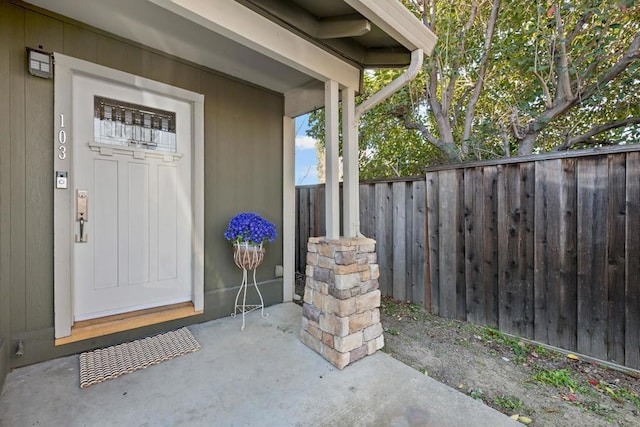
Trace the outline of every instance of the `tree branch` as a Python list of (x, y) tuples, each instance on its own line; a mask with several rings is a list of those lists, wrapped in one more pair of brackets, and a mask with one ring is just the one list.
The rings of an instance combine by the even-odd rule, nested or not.
[[(434, 114), (441, 114), (443, 108), (437, 97), (438, 77), (438, 71), (436, 55), (431, 55), (428, 60), (426, 66), (427, 79), (428, 83), (426, 90), (428, 101)], [(427, 14), (426, 7), (423, 15), (423, 20), (429, 29), (435, 30), (435, 21), (436, 7), (435, 0), (430, 0), (430, 14), (431, 24), (427, 23)]]
[[(600, 125), (594, 127), (587, 132), (581, 135), (570, 137), (567, 136), (562, 144), (555, 148), (555, 151), (562, 151), (567, 150), (578, 144), (582, 144), (592, 140), (593, 136), (594, 136), (609, 130), (636, 124), (640, 124), (640, 117), (629, 117), (629, 118)], [(602, 141), (594, 141), (594, 143), (602, 143)]]
[(390, 160), (386, 159), (382, 162), (385, 164), (391, 169), (395, 176), (395, 177), (399, 177), (401, 176), (401, 172), (400, 171)]
[(505, 156), (507, 158), (511, 157), (510, 148), (510, 144), (508, 134), (506, 127), (502, 122), (500, 125), (500, 132), (504, 150)]
[(451, 67), (448, 85), (442, 96), (442, 103), (444, 111), (449, 111), (450, 109), (456, 82), (460, 67), (460, 58), (464, 55), (466, 47), (466, 33), (470, 30), (477, 15), (477, 0), (473, 0), (472, 2), (470, 15), (467, 21), (460, 31), (458, 35), (459, 49), (458, 47), (459, 55), (453, 62)]
[(548, 110), (549, 109), (553, 107), (553, 100), (551, 96), (549, 88), (547, 83), (544, 79), (538, 72), (534, 70), (533, 73), (540, 82), (541, 84), (544, 95), (545, 101), (545, 106)]
[(582, 84), (581, 86), (582, 81), (586, 81), (596, 70), (599, 63), (595, 61), (592, 61), (586, 68), (584, 73), (582, 73), (581, 77), (577, 78), (576, 77), (575, 84), (572, 86), (576, 93), (578, 93), (582, 91)]
[(426, 0), (424, 6), (422, 15), (423, 23), (428, 28), (435, 33), (436, 28), (435, 27), (436, 17), (436, 13), (435, 0), (430, 0), (429, 5), (429, 10), (427, 10)]
[(571, 33), (567, 36), (566, 41), (567, 45), (571, 45), (576, 36), (582, 32), (583, 27), (587, 22), (593, 15), (593, 11), (587, 10), (577, 21)]
[[(440, 55), (431, 55), (425, 67), (426, 78), (428, 83), (426, 89), (426, 100), (430, 107), (439, 132), (438, 138), (431, 134), (426, 127), (418, 127), (418, 129), (426, 140), (444, 152), (450, 160), (459, 160), (458, 152), (456, 152), (449, 112), (443, 108), (444, 104), (444, 97), (445, 87), (442, 88), (443, 94), (443, 98), (438, 98), (438, 91), (440, 83), (439, 78), (444, 73), (438, 72), (445, 69), (439, 63)], [(433, 31), (435, 31), (436, 23), (436, 8), (437, 4), (436, 0), (428, 0), (429, 10), (425, 7), (423, 14), (423, 21), (426, 26)], [(411, 119), (407, 118), (409, 125)]]
[(518, 111), (517, 107), (514, 107), (510, 118), (510, 122), (512, 129), (513, 134), (516, 139), (516, 140), (520, 140), (524, 137), (520, 134), (520, 125), (518, 115)]
[(571, 89), (571, 83), (569, 71), (569, 64), (566, 46), (566, 42), (559, 4), (555, 4), (555, 9), (556, 33), (558, 38), (559, 54), (558, 61), (559, 59), (559, 66), (557, 72), (559, 82), (558, 83), (558, 89), (562, 96), (558, 99), (568, 100), (572, 100), (574, 96)]
[(468, 86), (466, 87), (465, 87), (464, 91), (454, 106), (453, 113), (453, 118), (452, 122), (457, 123), (460, 116), (460, 112), (464, 103), (466, 102), (467, 98), (473, 90), (473, 86)]
[(484, 85), (491, 46), (500, 7), (501, 0), (494, 0), (490, 17), (488, 22), (484, 40), (483, 55), (481, 59), (477, 78), (473, 92), (466, 109), (465, 120), (462, 139), (465, 144), (463, 150), (466, 148), (466, 142), (471, 138), (472, 125), (474, 116), (475, 108), (481, 93)]
[(410, 120), (409, 115), (405, 114), (403, 116), (398, 118), (402, 120), (405, 128), (411, 130), (418, 130), (424, 139), (425, 138), (428, 142), (440, 148), (440, 143), (438, 139), (429, 131), (425, 125), (419, 122)]
[(437, 96), (438, 78), (436, 60), (432, 55), (429, 59), (427, 64), (428, 74), (428, 79), (429, 83), (427, 89), (427, 98), (430, 106), (435, 115), (442, 114), (443, 107), (439, 100)]
[(627, 68), (631, 62), (640, 58), (640, 31), (635, 36), (625, 54), (603, 75), (593, 84), (577, 95), (577, 98), (580, 98), (580, 102), (582, 102), (590, 97), (600, 88), (606, 85), (607, 83), (615, 78)]
[(468, 20), (464, 27), (464, 34), (466, 34), (471, 28), (476, 17), (477, 13), (478, 6), (477, 5), (477, 0), (473, 0), (472, 2), (472, 6), (471, 13)]
[(520, 142), (519, 155), (530, 154), (535, 138), (551, 121), (564, 114), (570, 109), (575, 106), (585, 102), (595, 94), (597, 90), (607, 85), (610, 81), (614, 79), (621, 73), (635, 60), (640, 59), (640, 31), (635, 36), (625, 54), (606, 72), (597, 79), (597, 81), (578, 92), (573, 99), (559, 102), (557, 98), (552, 108), (546, 110), (534, 119), (530, 121), (523, 135), (519, 133), (516, 126), (513, 127), (515, 138)]

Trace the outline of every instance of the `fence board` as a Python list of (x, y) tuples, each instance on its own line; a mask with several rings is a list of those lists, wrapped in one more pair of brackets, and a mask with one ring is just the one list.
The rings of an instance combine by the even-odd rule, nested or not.
[(607, 336), (607, 359), (623, 365), (625, 359), (624, 353), (625, 331), (625, 223), (626, 209), (625, 205), (626, 193), (625, 189), (626, 181), (626, 163), (624, 154), (616, 154), (608, 157), (608, 202), (607, 247), (608, 251), (607, 270), (608, 301)]
[(456, 203), (450, 195), (457, 194), (457, 186), (455, 180), (455, 172), (451, 171), (443, 171), (439, 177), (439, 186), (438, 190), (439, 194), (439, 239), (438, 243), (440, 256), (439, 259), (440, 285), (439, 312), (442, 317), (455, 318), (456, 303), (455, 299), (456, 295), (456, 273), (455, 254), (456, 244), (455, 233), (451, 232), (455, 229), (455, 211)]
[(560, 209), (558, 213), (559, 229), (559, 249), (557, 253), (559, 261), (558, 284), (555, 295), (556, 299), (558, 317), (555, 326), (554, 324), (556, 340), (548, 343), (572, 350), (577, 348), (577, 227), (577, 199), (576, 158), (567, 158), (562, 161), (561, 189), (560, 196)]
[(403, 301), (407, 301), (407, 294), (406, 290), (407, 286), (406, 250), (407, 244), (406, 240), (407, 236), (406, 231), (407, 224), (406, 217), (406, 188), (407, 186), (405, 182), (393, 182), (391, 185), (392, 220), (393, 228), (392, 239), (393, 243), (392, 250), (392, 295), (396, 298)]
[(427, 268), (427, 289), (425, 293), (428, 300), (426, 306), (431, 308), (432, 313), (436, 315), (440, 315), (440, 277), (439, 260), (440, 256), (439, 243), (439, 232), (440, 228), (439, 223), (439, 173), (435, 172), (426, 174), (427, 202), (427, 228), (428, 232), (427, 239), (428, 245)]
[(397, 230), (393, 232), (401, 232), (405, 234), (404, 244), (405, 250), (404, 254), (403, 265), (405, 272), (404, 288), (406, 301), (413, 301), (412, 297), (413, 293), (413, 271), (412, 267), (413, 261), (412, 257), (413, 249), (413, 226), (414, 222), (413, 215), (413, 182), (404, 182), (405, 197), (402, 201), (405, 217), (405, 223), (404, 230)]
[[(612, 360), (640, 370), (640, 148), (597, 152), (590, 151), (584, 156), (544, 156), (517, 161), (465, 165), (427, 171), (424, 180), (394, 180), (362, 183), (360, 189), (360, 230), (376, 240), (382, 294), (424, 305), (437, 315), (471, 321), (499, 328), (504, 331), (605, 360)], [(314, 196), (303, 187), (297, 197), (301, 206), (307, 200), (312, 208), (300, 206), (297, 218), (316, 231), (324, 226), (324, 187), (318, 187)], [(296, 252), (299, 256), (307, 250), (303, 237), (297, 240), (305, 248)]]
[(558, 214), (560, 207), (559, 189), (562, 164), (559, 160), (551, 160), (546, 162), (539, 162), (536, 166), (536, 194), (537, 200), (535, 220), (535, 232), (536, 244), (535, 258), (536, 267), (534, 305), (536, 320), (534, 327), (534, 336), (536, 340), (550, 342), (550, 337), (554, 336), (553, 326), (558, 317), (558, 307), (554, 304), (558, 282), (557, 274), (558, 270), (559, 232)]
[(412, 190), (412, 218), (411, 222), (412, 228), (412, 238), (411, 255), (408, 261), (411, 266), (412, 287), (411, 300), (416, 304), (425, 306), (426, 300), (426, 241), (426, 206), (425, 181), (413, 181)]
[(439, 303), (440, 315), (444, 317), (458, 318), (458, 265), (459, 235), (457, 231), (458, 223), (459, 176), (457, 171), (444, 171), (440, 173), (439, 182), (439, 252), (448, 255), (439, 257), (440, 285), (440, 298)]
[(413, 251), (413, 226), (414, 222), (413, 215), (413, 182), (404, 182), (405, 199), (402, 202), (405, 215), (405, 225), (404, 230), (398, 230), (399, 232), (403, 232), (405, 235), (404, 243), (405, 251), (405, 256), (403, 262), (403, 266), (405, 270), (405, 284), (404, 288), (406, 301), (413, 301), (413, 270), (412, 265), (413, 261), (412, 257)]
[(297, 259), (296, 261), (297, 271), (302, 272), (306, 272), (306, 262), (307, 244), (311, 226), (309, 221), (311, 204), (309, 200), (310, 188), (300, 188), (297, 192), (297, 196), (296, 198), (298, 203), (297, 216), (298, 223), (296, 237), (298, 244), (296, 253)]
[(463, 220), (464, 222), (463, 200), (462, 187), (463, 189), (464, 170), (457, 170), (455, 173), (456, 187), (458, 191), (455, 198), (455, 212), (454, 210), (455, 226), (454, 230), (456, 248), (455, 255), (455, 268), (456, 273), (455, 278), (456, 282), (456, 318), (460, 320), (466, 320), (467, 316), (466, 303), (465, 263), (465, 256), (464, 237), (465, 239)]
[(326, 203), (325, 194), (325, 185), (319, 187), (311, 192), (311, 199), (314, 206), (314, 213), (313, 224), (316, 226), (311, 230), (313, 237), (318, 237), (323, 236), (327, 234), (327, 224), (325, 212), (327, 207)]
[(595, 157), (582, 160), (577, 166), (577, 179), (580, 184), (577, 191), (578, 220), (577, 225), (578, 247), (583, 248), (578, 252), (577, 263), (577, 309), (578, 317), (577, 348), (579, 352), (603, 359), (607, 358), (606, 332), (607, 306), (606, 261), (607, 263), (606, 233), (607, 221), (605, 213), (608, 207), (606, 190), (608, 190), (607, 181), (608, 166), (606, 157)]
[(508, 165), (499, 167), (498, 190), (498, 236), (500, 248), (503, 252), (499, 258), (499, 290), (500, 294), (499, 323), (500, 329), (506, 332), (529, 338), (533, 338), (533, 319), (534, 315), (533, 304), (533, 251), (534, 185), (535, 181), (534, 172), (534, 164), (530, 162), (519, 165)]
[(305, 219), (308, 225), (308, 230), (307, 237), (318, 237), (318, 216), (322, 211), (317, 204), (317, 195), (319, 191), (319, 188), (307, 187), (307, 194), (308, 210), (307, 215)]
[(520, 180), (522, 190), (520, 204), (522, 213), (521, 217), (519, 234), (522, 236), (520, 244), (519, 257), (519, 267), (520, 279), (525, 285), (526, 290), (523, 309), (525, 312), (526, 332), (521, 336), (533, 338), (534, 322), (534, 290), (535, 262), (534, 258), (535, 244), (535, 237), (534, 233), (535, 223), (535, 162), (527, 162), (520, 165)]
[(498, 171), (497, 166), (488, 166), (484, 169), (482, 178), (483, 212), (484, 220), (482, 225), (483, 241), (483, 260), (482, 271), (484, 280), (485, 304), (485, 312), (484, 316), (487, 325), (498, 328), (499, 322), (499, 316), (498, 257), (498, 195), (497, 191), (498, 177)]
[(640, 369), (640, 262), (638, 262), (638, 254), (640, 254), (640, 152), (629, 153), (627, 157), (626, 198), (626, 234), (625, 245), (627, 253), (626, 261), (625, 318), (625, 365)]
[(376, 206), (376, 213), (375, 217), (376, 225), (376, 235), (378, 262), (380, 269), (379, 283), (382, 295), (392, 295), (393, 264), (392, 259), (392, 255), (393, 238), (392, 234), (393, 220), (393, 214), (391, 205), (392, 199), (389, 183), (376, 183), (374, 187)]
[(467, 320), (480, 324), (486, 324), (486, 299), (484, 273), (484, 240), (483, 226), (485, 219), (484, 215), (483, 176), (482, 168), (473, 168), (465, 171), (464, 187), (464, 218), (465, 240), (465, 280), (467, 288), (466, 301)]
[(359, 192), (360, 222), (360, 231), (363, 235), (376, 240), (376, 234), (374, 216), (375, 211), (373, 202), (375, 201), (374, 199), (371, 185), (364, 184), (360, 185)]
[(575, 280), (576, 268), (575, 240), (576, 236), (575, 203), (575, 158), (561, 160), (557, 159), (536, 163), (536, 213), (535, 226), (536, 244), (535, 257), (536, 273), (534, 281), (535, 291), (535, 322), (534, 335), (536, 340), (572, 350), (576, 349), (576, 284)]

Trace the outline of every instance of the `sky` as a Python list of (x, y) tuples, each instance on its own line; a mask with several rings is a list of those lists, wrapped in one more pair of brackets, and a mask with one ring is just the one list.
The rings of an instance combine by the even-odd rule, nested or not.
[(305, 135), (308, 128), (308, 115), (304, 115), (296, 118), (295, 123), (296, 130), (295, 149), (295, 185), (310, 185), (318, 183), (317, 168), (317, 161), (315, 144), (315, 140)]

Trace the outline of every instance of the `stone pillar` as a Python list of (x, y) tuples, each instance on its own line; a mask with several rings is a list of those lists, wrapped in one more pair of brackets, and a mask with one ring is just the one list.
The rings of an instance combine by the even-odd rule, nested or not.
[(375, 240), (367, 238), (347, 238), (328, 240), (323, 237), (311, 237), (308, 243), (305, 292), (304, 297), (302, 328), (300, 333), (301, 341), (340, 369), (382, 348), (384, 344), (383, 331), (380, 321), (380, 294), (378, 281), (379, 271), (375, 249)]

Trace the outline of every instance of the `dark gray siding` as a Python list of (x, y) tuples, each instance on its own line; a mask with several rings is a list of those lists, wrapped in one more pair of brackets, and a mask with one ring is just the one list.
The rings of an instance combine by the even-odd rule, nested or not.
[[(282, 229), (282, 133), (283, 97), (181, 60), (21, 3), (0, 0), (0, 384), (7, 369), (47, 359), (115, 343), (183, 325), (229, 315), (241, 276), (232, 259), (230, 244), (223, 239), (223, 233), (230, 218), (240, 210), (258, 211)], [(53, 345), (53, 81), (30, 76), (26, 69), (26, 47), (40, 47), (46, 51), (58, 52), (204, 94), (205, 100), (205, 315), (59, 347)], [(275, 265), (282, 264), (282, 242), (280, 238), (268, 246), (264, 264), (258, 271), (258, 281), (263, 283), (266, 302), (271, 305), (282, 300), (282, 280), (274, 277)], [(24, 341), (24, 356), (18, 359), (13, 356), (18, 340)]]

